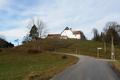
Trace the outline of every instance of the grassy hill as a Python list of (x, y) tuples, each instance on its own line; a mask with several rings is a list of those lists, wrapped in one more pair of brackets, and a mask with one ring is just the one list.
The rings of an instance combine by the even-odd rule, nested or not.
[[(17, 47), (4, 49), (0, 49), (0, 80), (48, 80), (56, 74), (62, 71), (66, 68), (70, 66), (71, 65), (75, 64), (78, 60), (78, 58), (71, 56), (69, 56), (61, 54), (62, 55), (53, 53), (54, 49), (54, 44), (50, 43), (52, 42), (48, 40), (40, 40), (36, 41), (33, 41), (23, 45)], [(63, 47), (62, 44), (61, 46)]]
[[(41, 52), (47, 51), (56, 52), (54, 51), (58, 52), (73, 53), (75, 54), (76, 52), (76, 54), (87, 55), (96, 57), (97, 55), (97, 48), (100, 47), (103, 49), (100, 51), (100, 57), (103, 58), (110, 58), (111, 54), (111, 45), (109, 44), (107, 44), (107, 51), (105, 54), (104, 49), (103, 45), (104, 46), (102, 42), (91, 41), (85, 40), (65, 40), (49, 39), (44, 39), (46, 40), (41, 40), (33, 41), (22, 46), (19, 47), (19, 48), (21, 47), (22, 50), (22, 48), (26, 49), (24, 48), (34, 49), (32, 50), (36, 49)], [(117, 59), (120, 59), (120, 48), (116, 46), (115, 49), (115, 54)]]
[[(48, 39), (40, 40), (42, 39), (35, 41), (33, 41), (29, 42), (20, 46), (9, 49), (0, 49), (0, 80), (37, 80), (35, 79), (43, 80), (47, 80), (51, 78), (52, 76), (61, 71), (67, 67), (77, 62), (77, 58), (69, 56), (54, 54), (55, 52), (68, 53), (85, 55), (97, 57), (97, 47), (99, 47), (103, 48), (103, 44), (104, 43), (99, 42), (91, 41), (84, 40), (86, 41), (78, 40), (66, 40)], [(100, 57), (103, 58), (110, 58), (110, 46), (108, 43), (107, 48), (107, 53), (104, 53), (104, 50), (102, 49), (100, 53)], [(116, 46), (115, 50), (116, 58), (119, 59), (120, 59), (120, 48)]]
[(0, 80), (48, 80), (56, 74), (60, 72), (69, 66), (77, 62), (78, 59), (76, 57), (61, 55), (50, 53), (45, 53), (29, 54), (26, 53), (22, 54), (20, 53), (23, 51), (19, 52), (4, 51), (2, 51), (4, 52), (0, 52)]

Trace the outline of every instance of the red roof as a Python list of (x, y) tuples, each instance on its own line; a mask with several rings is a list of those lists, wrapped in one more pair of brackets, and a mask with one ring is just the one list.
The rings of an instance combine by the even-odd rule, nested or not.
[(72, 31), (74, 35), (75, 34), (81, 34), (83, 32), (79, 31)]

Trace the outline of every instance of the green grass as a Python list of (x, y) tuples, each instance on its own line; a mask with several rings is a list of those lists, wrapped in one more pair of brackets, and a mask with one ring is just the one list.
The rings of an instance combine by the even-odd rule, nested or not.
[[(90, 41), (84, 40), (86, 41), (78, 40), (68, 40), (50, 39), (45, 39), (43, 40), (39, 40), (30, 42), (20, 46), (16, 47), (12, 49), (1, 49), (0, 56), (0, 80), (47, 80), (57, 73), (58, 73), (63, 70), (67, 67), (77, 62), (77, 58), (69, 56), (65, 59), (62, 58), (64, 55), (51, 54), (54, 52), (68, 53), (86, 55), (96, 57), (97, 55), (97, 47), (99, 47), (103, 48), (103, 43), (102, 42)], [(104, 53), (104, 49), (101, 50), (100, 53), (100, 58), (110, 58), (110, 44), (108, 44), (107, 47), (107, 53)], [(120, 49), (119, 47), (115, 47), (115, 51), (116, 59), (120, 59)], [(114, 63), (119, 67), (120, 67), (120, 61), (116, 62), (118, 63)], [(38, 53), (39, 52), (41, 53)]]
[[(45, 40), (41, 40), (33, 41), (28, 43), (12, 49), (3, 49), (0, 53), (0, 80), (47, 80), (57, 73), (58, 73), (63, 70), (67, 67), (76, 62), (77, 62), (77, 58), (69, 56), (65, 59), (62, 58), (64, 55), (51, 54), (54, 52), (68, 53), (85, 55), (97, 57), (97, 47), (99, 47), (103, 48), (103, 44), (102, 42), (89, 41), (75, 40), (67, 40), (43, 39)], [(110, 58), (110, 45), (107, 45), (107, 53), (104, 53), (104, 50), (102, 49), (100, 53), (100, 57), (103, 58)], [(115, 51), (116, 59), (120, 59), (120, 48), (116, 46)], [(119, 61), (116, 63), (119, 68), (120, 66), (120, 61)], [(40, 53), (37, 52), (41, 51), (40, 52)], [(76, 51), (77, 49), (77, 53)]]
[[(93, 41), (89, 41), (75, 40), (69, 40), (65, 42), (72, 44), (65, 48), (60, 48), (55, 51), (61, 52), (72, 53), (74, 53), (83, 55), (94, 56), (92, 57), (97, 57), (97, 48), (100, 47), (103, 49), (101, 50), (100, 51), (100, 58), (105, 58), (110, 59), (111, 57), (111, 47), (109, 43), (107, 46), (107, 51), (105, 54), (104, 50), (104, 46), (102, 42)], [(116, 59), (120, 59), (120, 48), (119, 47), (115, 47), (115, 51)]]
[[(45, 39), (43, 40), (39, 40), (31, 42), (22, 46), (21, 45), (21, 49), (23, 46), (24, 50), (26, 48), (30, 48), (34, 46), (35, 48), (36, 50), (36, 47), (39, 51), (39, 49), (44, 51), (53, 51), (60, 52), (71, 53), (76, 54), (76, 50), (77, 50), (77, 54), (86, 55), (90, 56), (97, 57), (97, 48), (100, 47), (103, 49), (101, 50), (100, 51), (100, 58), (105, 58), (110, 59), (111, 57), (111, 44), (107, 44), (107, 51), (105, 54), (104, 50), (104, 46), (103, 42), (100, 42), (88, 40), (80, 40), (70, 39), (66, 40), (52, 39)], [(118, 46), (116, 46), (115, 49), (115, 53), (116, 59), (120, 59), (120, 47)], [(40, 44), (42, 45), (37, 45)], [(34, 45), (33, 44), (34, 42)]]
[(0, 80), (34, 80), (34, 78), (39, 78), (39, 80), (48, 80), (48, 78), (50, 78), (54, 75), (67, 67), (72, 64), (76, 62), (78, 60), (75, 57), (67, 56), (67, 59), (62, 59), (62, 57), (63, 55), (52, 54), (50, 53), (42, 54), (44, 53), (40, 54), (26, 54), (10, 53), (0, 53)]
[[(103, 43), (92, 41), (84, 41), (78, 40), (75, 40), (71, 41), (72, 43), (69, 47), (65, 48), (58, 49), (58, 51), (62, 52), (60, 51), (70, 53), (75, 53), (83, 55), (93, 56), (96, 57), (97, 55), (97, 48), (99, 47), (103, 48), (103, 44)], [(102, 49), (100, 52), (100, 57), (103, 58), (110, 58), (110, 55), (108, 50), (108, 54), (103, 52), (105, 51)], [(76, 51), (77, 51), (77, 52), (76, 53)]]

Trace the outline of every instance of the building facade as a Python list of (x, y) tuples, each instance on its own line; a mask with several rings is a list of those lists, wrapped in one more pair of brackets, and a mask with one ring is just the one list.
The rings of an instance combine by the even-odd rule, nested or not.
[(86, 39), (83, 33), (84, 32), (78, 31), (73, 31), (71, 28), (67, 27), (59, 34), (48, 34), (48, 38), (54, 39), (53, 38), (66, 39)]

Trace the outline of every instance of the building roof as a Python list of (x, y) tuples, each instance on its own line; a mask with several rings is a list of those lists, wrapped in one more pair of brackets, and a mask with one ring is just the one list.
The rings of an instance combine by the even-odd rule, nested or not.
[(72, 31), (74, 35), (75, 34), (81, 34), (83, 32), (79, 31)]
[(69, 29), (71, 28), (67, 27), (63, 30), (71, 30)]

